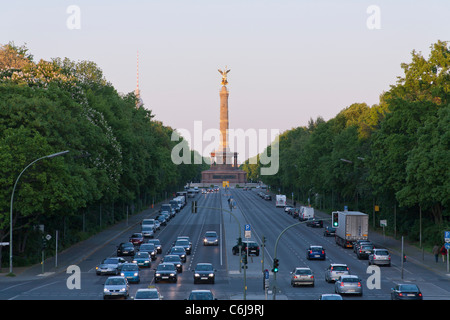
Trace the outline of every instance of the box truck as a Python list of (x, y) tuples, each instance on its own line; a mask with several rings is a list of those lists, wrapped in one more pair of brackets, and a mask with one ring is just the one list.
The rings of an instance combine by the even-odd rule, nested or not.
[(345, 248), (352, 248), (355, 241), (360, 240), (368, 240), (368, 215), (364, 213), (357, 211), (338, 211), (331, 213), (338, 219), (336, 228), (335, 239), (336, 243), (341, 246)]
[(284, 195), (276, 195), (276, 207), (285, 207), (286, 205), (286, 196)]

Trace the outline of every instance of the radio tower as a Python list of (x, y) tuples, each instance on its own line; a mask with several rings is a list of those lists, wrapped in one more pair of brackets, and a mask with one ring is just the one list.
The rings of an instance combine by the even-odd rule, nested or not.
[(139, 53), (137, 50), (137, 81), (136, 85), (135, 94), (137, 100), (136, 101), (136, 108), (143, 106), (143, 102), (141, 96), (140, 97), (139, 80)]

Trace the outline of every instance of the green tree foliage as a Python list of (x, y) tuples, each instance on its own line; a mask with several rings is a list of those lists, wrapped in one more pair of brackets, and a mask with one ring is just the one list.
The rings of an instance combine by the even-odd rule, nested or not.
[(450, 118), (450, 50), (446, 42), (439, 41), (431, 46), (428, 59), (413, 50), (411, 62), (401, 64), (404, 73), (390, 89), (381, 95), (379, 104), (370, 107), (364, 103), (355, 103), (342, 110), (332, 119), (325, 121), (321, 118), (309, 121), (308, 126), (291, 129), (280, 135), (280, 170), (274, 176), (260, 176), (252, 171), (262, 165), (242, 166), (245, 170), (271, 186), (274, 191), (280, 190), (287, 194), (293, 192), (301, 202), (306, 203), (310, 198), (311, 204), (330, 210), (342, 209), (345, 204), (352, 210), (360, 210), (372, 214), (374, 203), (381, 206), (381, 214), (377, 219), (388, 219), (388, 226), (417, 239), (419, 210), (423, 213), (424, 225), (430, 241), (441, 241), (442, 230), (450, 227), (449, 197), (450, 193)]
[(154, 200), (158, 200), (182, 187), (186, 182), (197, 180), (204, 165), (174, 164), (171, 160), (171, 151), (176, 142), (171, 141), (172, 129), (153, 119), (152, 112), (142, 106), (137, 109), (135, 93), (122, 95), (104, 78), (101, 69), (92, 61), (73, 62), (67, 58), (35, 62), (25, 46), (18, 47), (11, 43), (0, 47), (0, 180), (2, 187), (0, 194), (0, 241), (4, 241), (9, 235), (10, 215), (10, 201), (14, 183), (20, 172), (35, 159), (64, 150), (71, 151), (63, 156), (39, 161), (29, 168), (21, 178), (15, 192), (13, 221), (15, 245), (13, 254), (31, 262), (36, 251), (34, 244), (39, 237), (36, 226), (43, 223), (47, 232), (56, 229), (63, 231), (60, 246), (78, 241), (76, 234), (85, 228), (85, 220), (96, 221), (97, 226), (119, 217), (118, 208), (123, 212), (125, 207), (148, 205)]

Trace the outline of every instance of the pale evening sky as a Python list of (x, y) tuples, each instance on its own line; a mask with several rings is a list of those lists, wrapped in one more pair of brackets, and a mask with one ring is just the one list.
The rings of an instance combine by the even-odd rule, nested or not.
[[(194, 121), (202, 121), (203, 130), (219, 127), (219, 94), (221, 77), (217, 70), (228, 66), (231, 70), (228, 76), (230, 129), (278, 129), (282, 132), (295, 127), (307, 125), (309, 119), (322, 116), (326, 121), (354, 102), (366, 102), (369, 106), (378, 103), (380, 94), (396, 82), (396, 77), (402, 75), (401, 62), (410, 62), (411, 50), (421, 51), (427, 58), (430, 46), (438, 40), (450, 40), (450, 1), (442, 0), (415, 1), (399, 0), (329, 0), (229, 0), (225, 1), (207, 0), (137, 0), (127, 1), (44, 0), (40, 1), (4, 1), (0, 8), (0, 44), (12, 41), (17, 45), (26, 44), (36, 60), (57, 57), (94, 61), (103, 71), (105, 77), (119, 92), (128, 93), (136, 88), (136, 52), (139, 51), (141, 95), (146, 108), (151, 109), (156, 119), (173, 128), (182, 128), (193, 132)], [(69, 6), (78, 8), (79, 15), (75, 17)], [(259, 152), (266, 146), (261, 144)]]

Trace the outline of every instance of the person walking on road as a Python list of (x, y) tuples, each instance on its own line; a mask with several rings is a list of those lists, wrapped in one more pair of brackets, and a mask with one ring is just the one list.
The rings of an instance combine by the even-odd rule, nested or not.
[(441, 255), (442, 253), (442, 259), (444, 263), (445, 261), (445, 257), (447, 254), (447, 248), (446, 250), (445, 245), (443, 245), (440, 250)]
[(433, 254), (435, 258), (435, 262), (437, 263), (438, 262), (438, 258), (440, 251), (440, 249), (438, 245), (437, 244), (433, 247), (432, 251), (432, 255)]

